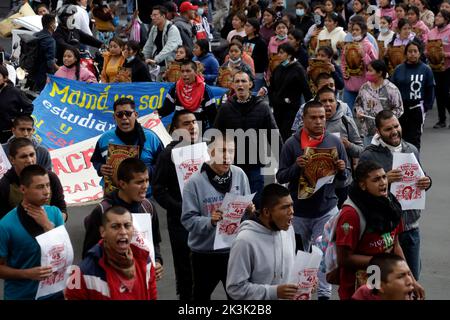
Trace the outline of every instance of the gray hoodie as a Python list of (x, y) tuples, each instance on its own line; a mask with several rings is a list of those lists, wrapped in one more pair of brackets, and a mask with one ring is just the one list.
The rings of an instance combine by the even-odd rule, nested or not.
[[(208, 179), (206, 172), (199, 170), (192, 176), (184, 187), (183, 196), (181, 222), (189, 233), (188, 240), (188, 245), (192, 251), (202, 253), (229, 252), (229, 249), (222, 249), (214, 251), (214, 242), (216, 230), (216, 226), (211, 224), (211, 213), (221, 206), (225, 194), (218, 192), (211, 184)], [(248, 179), (243, 170), (236, 166), (232, 165), (230, 170), (232, 174), (232, 184), (230, 193), (241, 195), (251, 194)]]
[(260, 223), (252, 220), (246, 220), (241, 225), (239, 229), (238, 234), (232, 245), (229, 258), (226, 288), (228, 294), (235, 300), (273, 300), (277, 299), (277, 286), (281, 284), (287, 284), (289, 273), (293, 265), (295, 257), (295, 237), (292, 224), (287, 231), (274, 231), (270, 230)]
[[(41, 165), (44, 169), (48, 170), (52, 170), (52, 163), (49, 151), (38, 142), (35, 137), (31, 137), (33, 138), (31, 140), (36, 151), (36, 164)], [(6, 155), (9, 156), (9, 150), (10, 144), (15, 137), (16, 136), (13, 136), (8, 139), (6, 143), (2, 144), (2, 146)]]

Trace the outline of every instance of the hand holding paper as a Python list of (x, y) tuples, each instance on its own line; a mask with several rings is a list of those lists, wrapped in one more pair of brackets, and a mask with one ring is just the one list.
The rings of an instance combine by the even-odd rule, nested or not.
[(223, 214), (220, 210), (216, 210), (212, 212), (211, 217), (211, 223), (214, 227), (216, 225), (218, 221), (222, 220), (222, 214)]

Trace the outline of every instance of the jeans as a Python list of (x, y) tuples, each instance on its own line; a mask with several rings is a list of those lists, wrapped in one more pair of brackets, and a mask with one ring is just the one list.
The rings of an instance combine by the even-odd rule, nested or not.
[(254, 81), (254, 85), (252, 90), (253, 94), (255, 94), (256, 95), (261, 88), (262, 87), (265, 85), (264, 74), (262, 73), (256, 73), (255, 76)]
[(346, 89), (344, 89), (343, 100), (346, 104), (347, 103), (352, 112), (353, 112), (354, 106), (355, 101), (358, 94), (358, 91), (354, 92), (355, 91), (350, 91)]
[(404, 232), (399, 235), (399, 241), (401, 246), (407, 263), (415, 279), (419, 281), (420, 270), (421, 272), (420, 248), (420, 236), (419, 227), (411, 230)]
[(256, 193), (253, 202), (257, 210), (260, 208), (261, 194), (264, 187), (264, 178), (261, 174), (261, 168), (255, 168), (253, 169), (247, 170), (246, 172), (249, 182), (251, 193)]
[[(318, 237), (322, 235), (325, 223), (336, 214), (338, 213), (337, 207), (335, 207), (321, 217), (315, 218), (305, 218), (294, 216), (293, 221), (293, 225), (295, 233), (300, 235), (302, 240), (303, 244), (304, 251), (309, 252), (310, 250), (310, 246), (315, 242)], [(319, 297), (331, 297), (331, 285), (326, 282), (326, 278), (325, 274), (319, 270), (318, 274), (319, 282), (319, 287), (317, 293)]]

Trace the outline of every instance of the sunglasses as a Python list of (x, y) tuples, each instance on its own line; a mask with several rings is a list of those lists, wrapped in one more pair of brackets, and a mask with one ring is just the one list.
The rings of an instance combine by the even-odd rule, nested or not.
[(115, 116), (120, 119), (123, 118), (124, 114), (127, 118), (130, 118), (134, 113), (134, 111), (120, 111), (115, 113)]

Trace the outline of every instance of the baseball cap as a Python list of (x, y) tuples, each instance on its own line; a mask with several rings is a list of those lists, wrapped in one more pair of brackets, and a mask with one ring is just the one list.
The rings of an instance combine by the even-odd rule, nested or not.
[(181, 4), (179, 8), (179, 12), (182, 13), (187, 11), (192, 10), (196, 11), (198, 8), (198, 6), (194, 6), (194, 5), (187, 1), (186, 1), (182, 3)]

